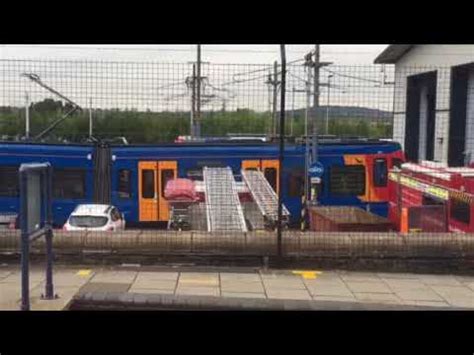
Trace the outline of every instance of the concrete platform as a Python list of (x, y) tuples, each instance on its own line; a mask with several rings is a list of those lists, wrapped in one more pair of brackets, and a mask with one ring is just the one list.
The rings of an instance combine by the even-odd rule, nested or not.
[[(66, 310), (73, 300), (106, 309), (112, 305), (119, 309), (198, 309), (261, 309), (376, 309), (474, 309), (474, 276), (350, 272), (334, 270), (226, 270), (213, 269), (196, 271), (190, 268), (168, 269), (149, 267), (98, 267), (64, 266), (56, 267), (54, 277), (55, 292), (60, 297), (54, 300), (42, 300), (41, 295), (44, 291), (44, 269), (32, 266), (30, 277), (31, 301), (31, 310)], [(20, 268), (6, 265), (0, 268), (0, 310), (18, 310), (20, 298)]]

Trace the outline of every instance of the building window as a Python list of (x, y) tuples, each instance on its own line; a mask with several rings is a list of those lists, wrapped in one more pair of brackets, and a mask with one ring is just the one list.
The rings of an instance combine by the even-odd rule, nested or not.
[(118, 179), (118, 194), (120, 198), (125, 198), (123, 199), (131, 198), (131, 172), (130, 170), (122, 169), (123, 170), (119, 170)]
[(19, 184), (18, 180), (19, 178), (18, 171), (18, 167), (10, 166), (2, 166), (0, 169), (0, 197), (17, 197), (19, 194)]
[(142, 170), (142, 198), (148, 198), (146, 199), (154, 198), (155, 196), (155, 171), (153, 170)]
[(464, 223), (468, 225), (470, 224), (470, 204), (461, 200), (457, 199), (451, 199), (450, 217), (456, 221)]
[(85, 170), (81, 169), (53, 169), (53, 197), (59, 199), (81, 199), (85, 198)]
[(374, 182), (374, 186), (377, 187), (386, 187), (387, 185), (387, 163), (386, 159), (382, 158), (378, 159), (375, 159), (374, 164), (373, 176)]
[(365, 167), (362, 165), (349, 165), (345, 166), (332, 166), (330, 169), (330, 193), (334, 195), (341, 196), (357, 196), (365, 194)]

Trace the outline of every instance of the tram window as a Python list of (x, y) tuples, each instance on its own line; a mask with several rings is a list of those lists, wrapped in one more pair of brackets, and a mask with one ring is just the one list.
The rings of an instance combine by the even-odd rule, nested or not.
[(15, 197), (19, 195), (18, 174), (18, 167), (8, 166), (0, 167), (0, 197)]
[(336, 195), (342, 196), (361, 195), (365, 195), (365, 167), (362, 165), (349, 165), (345, 166), (332, 166), (330, 169), (330, 193)]
[(130, 170), (121, 169), (119, 172), (118, 189), (118, 193), (120, 198), (130, 198), (131, 196), (131, 172)]
[(399, 158), (392, 158), (392, 168), (394, 167), (401, 168), (401, 166), (403, 162), (403, 160)]
[(163, 169), (165, 170), (161, 170), (161, 195), (164, 196), (164, 192), (168, 181), (173, 179), (174, 177), (174, 170), (168, 169)]
[(85, 170), (81, 169), (53, 169), (53, 197), (59, 199), (80, 199), (85, 198)]
[(470, 204), (461, 200), (455, 199), (451, 199), (450, 217), (458, 221), (469, 225), (470, 223)]
[(153, 170), (142, 170), (142, 198), (154, 198), (155, 196), (155, 171)]
[(373, 176), (374, 182), (374, 186), (377, 187), (386, 187), (387, 185), (387, 164), (386, 159), (382, 158), (378, 159), (375, 159), (374, 164)]
[(301, 197), (304, 191), (304, 173), (301, 171), (295, 171), (290, 174), (289, 179), (289, 196), (292, 197)]
[(277, 189), (276, 190), (277, 184), (277, 169), (275, 168), (266, 168), (264, 172), (264, 175), (267, 180), (275, 192)]

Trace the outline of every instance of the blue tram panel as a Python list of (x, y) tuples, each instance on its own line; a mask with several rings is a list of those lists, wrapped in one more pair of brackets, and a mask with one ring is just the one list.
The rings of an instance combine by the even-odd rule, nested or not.
[(94, 150), (92, 146), (59, 145), (47, 144), (28, 144), (6, 143), (0, 145), (0, 175), (3, 183), (11, 184), (11, 191), (0, 191), (0, 213), (19, 213), (18, 168), (22, 163), (40, 163), (49, 162), (53, 168), (53, 201), (52, 205), (54, 218), (53, 222), (57, 226), (62, 226), (77, 204), (93, 200), (93, 164), (92, 160)]
[[(127, 222), (135, 223), (140, 222), (140, 177), (139, 164), (143, 162), (156, 162), (159, 170), (159, 162), (176, 162), (176, 177), (199, 179), (203, 166), (230, 166), (239, 181), (243, 162), (278, 161), (279, 147), (275, 144), (262, 143), (234, 144), (230, 143), (212, 144), (176, 144), (153, 146), (112, 146), (110, 150), (110, 173), (105, 174), (95, 167), (95, 158), (98, 148), (91, 145), (71, 145), (0, 143), (0, 177), (12, 178), (12, 168), (18, 168), (20, 164), (31, 162), (50, 162), (55, 172), (53, 204), (54, 221), (56, 226), (61, 226), (77, 204), (94, 202), (95, 181), (109, 177), (109, 183), (104, 185), (110, 189), (111, 203), (117, 206), (125, 215)], [(373, 157), (387, 159), (389, 169), (393, 166), (392, 158), (404, 159), (399, 144), (390, 142), (365, 142), (346, 143), (319, 144), (318, 160), (325, 166), (317, 201), (323, 205), (347, 205), (370, 209), (374, 213), (386, 216), (387, 202), (384, 187), (372, 187), (372, 173)], [(298, 224), (302, 209), (301, 198), (303, 193), (305, 152), (303, 145), (287, 144), (285, 150), (283, 164), (280, 168), (282, 172), (282, 179), (279, 183), (283, 196), (283, 201), (290, 212), (293, 224)], [(345, 174), (337, 173), (336, 168), (354, 164), (362, 166), (365, 185), (363, 193), (345, 195), (335, 187), (335, 182), (343, 185), (349, 182), (341, 180)], [(0, 212), (18, 212), (19, 204), (17, 195), (11, 189), (7, 191), (0, 191)], [(157, 179), (161, 172), (157, 170)], [(356, 172), (351, 172), (356, 179)]]

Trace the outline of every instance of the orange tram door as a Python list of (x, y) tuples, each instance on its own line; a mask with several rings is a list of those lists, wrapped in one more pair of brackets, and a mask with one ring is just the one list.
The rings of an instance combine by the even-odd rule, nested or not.
[(169, 208), (168, 203), (164, 197), (164, 193), (167, 182), (172, 179), (177, 178), (177, 161), (145, 161), (138, 164), (139, 182), (139, 222), (166, 222), (169, 218)]

